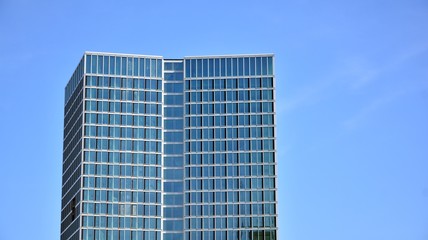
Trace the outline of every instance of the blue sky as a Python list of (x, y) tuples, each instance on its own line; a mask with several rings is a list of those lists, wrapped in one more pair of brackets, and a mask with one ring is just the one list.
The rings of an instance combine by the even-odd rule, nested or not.
[(426, 0), (297, 1), (293, 0), (235, 1), (165, 1), (46, 1), (2, 0), (0, 4), (0, 114), (0, 190), (0, 239), (59, 239), (64, 87), (85, 50), (162, 55), (169, 58), (197, 55), (213, 55), (243, 53), (276, 53), (279, 193), (279, 239), (299, 240), (388, 239), (428, 239), (428, 4)]

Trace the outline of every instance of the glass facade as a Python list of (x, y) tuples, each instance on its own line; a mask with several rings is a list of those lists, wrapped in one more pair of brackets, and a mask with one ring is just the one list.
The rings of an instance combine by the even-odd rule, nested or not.
[(61, 239), (162, 239), (166, 240), (195, 239), (277, 239), (275, 132), (275, 115), (273, 55), (255, 55), (204, 57), (187, 57), (183, 59), (165, 59), (155, 56), (97, 53), (86, 53), (66, 87), (64, 127), (64, 146)]

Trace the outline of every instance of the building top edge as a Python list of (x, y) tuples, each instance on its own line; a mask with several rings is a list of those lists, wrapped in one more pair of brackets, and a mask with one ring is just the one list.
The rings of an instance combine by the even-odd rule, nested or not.
[(136, 57), (153, 58), (159, 58), (163, 59), (163, 56), (155, 55), (150, 55), (136, 54), (122, 53), (104, 52), (89, 51), (85, 51), (84, 53), (85, 55), (90, 54), (100, 55), (113, 56), (129, 56)]
[(96, 55), (113, 56), (128, 56), (137, 57), (152, 58), (156, 58), (168, 60), (177, 61), (186, 59), (205, 58), (225, 58), (231, 57), (229, 58), (236, 57), (273, 57), (276, 55), (272, 53), (249, 54), (237, 54), (215, 55), (211, 55), (189, 56), (185, 56), (182, 58), (164, 58), (163, 56), (157, 55), (132, 54), (126, 53), (101, 52), (93, 51), (85, 51), (84, 53), (85, 55), (92, 54)]
[(217, 55), (210, 55), (192, 56), (185, 56), (184, 59), (199, 58), (216, 58), (233, 57), (273, 57), (276, 55), (272, 53), (261, 53), (259, 54), (235, 54)]

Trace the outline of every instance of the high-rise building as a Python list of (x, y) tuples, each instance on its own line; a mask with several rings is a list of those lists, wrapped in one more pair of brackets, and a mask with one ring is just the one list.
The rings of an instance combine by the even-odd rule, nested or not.
[(63, 172), (61, 224), (61, 240), (120, 239), (180, 240), (249, 239), (272, 240), (277, 239), (277, 178), (275, 152), (275, 83), (273, 54), (186, 57), (182, 59), (168, 59), (158, 56), (86, 52), (65, 89)]

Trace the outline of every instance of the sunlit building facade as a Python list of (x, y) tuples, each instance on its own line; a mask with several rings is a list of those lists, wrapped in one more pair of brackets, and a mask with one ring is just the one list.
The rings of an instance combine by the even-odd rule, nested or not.
[(158, 56), (86, 52), (65, 88), (63, 178), (61, 224), (61, 240), (121, 239), (187, 240), (192, 239), (277, 239), (277, 207), (276, 138), (274, 61), (272, 54), (186, 57), (182, 59), (168, 59)]

